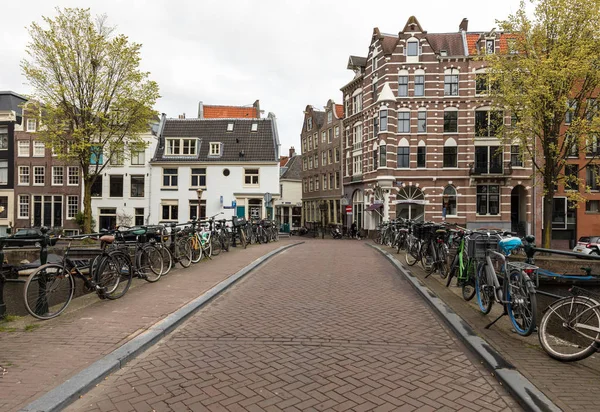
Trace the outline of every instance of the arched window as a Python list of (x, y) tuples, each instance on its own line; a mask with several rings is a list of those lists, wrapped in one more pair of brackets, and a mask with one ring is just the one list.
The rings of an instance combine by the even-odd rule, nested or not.
[(449, 107), (444, 110), (444, 120), (443, 133), (458, 133), (458, 109), (455, 107)]
[(410, 219), (420, 221), (424, 221), (424, 205), (426, 204), (425, 197), (421, 189), (415, 186), (407, 186), (400, 189), (397, 196), (396, 212), (396, 216), (400, 218)]
[(408, 140), (406, 138), (402, 138), (398, 143), (397, 154), (397, 168), (410, 168), (410, 148)]
[(453, 216), (457, 215), (457, 195), (455, 187), (449, 184), (444, 190), (442, 200), (443, 216)]
[(418, 144), (417, 151), (417, 168), (425, 168), (426, 166), (426, 147), (425, 143), (422, 139)]
[(457, 168), (457, 145), (456, 141), (452, 138), (448, 138), (444, 143), (443, 162), (443, 167), (448, 168)]

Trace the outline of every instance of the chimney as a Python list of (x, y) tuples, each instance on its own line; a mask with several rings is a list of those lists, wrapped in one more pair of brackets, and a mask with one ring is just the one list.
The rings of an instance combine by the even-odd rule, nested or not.
[(182, 114), (177, 117), (180, 119), (185, 119), (186, 117), (185, 113)]
[(253, 105), (254, 109), (255, 107), (256, 114), (256, 118), (260, 118), (260, 113), (261, 115), (260, 108), (259, 100), (256, 100)]
[(198, 108), (198, 119), (203, 119), (204, 117), (203, 102), (201, 101), (199, 101)]
[(295, 157), (295, 148), (292, 146), (289, 150), (289, 156), (291, 159), (294, 155)]
[(468, 28), (468, 19), (464, 17), (459, 26), (459, 31), (464, 31), (466, 32)]

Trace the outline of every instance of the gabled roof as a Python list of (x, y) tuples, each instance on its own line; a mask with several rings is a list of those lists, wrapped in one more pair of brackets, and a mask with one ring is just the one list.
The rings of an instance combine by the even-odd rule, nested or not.
[(255, 107), (231, 106), (203, 105), (204, 119), (219, 118), (259, 118), (260, 116)]
[(434, 51), (438, 54), (443, 50), (447, 51), (447, 56), (464, 56), (465, 52), (461, 33), (430, 33), (425, 36), (430, 45)]
[[(162, 119), (159, 140), (153, 161), (160, 162), (174, 161), (179, 162), (241, 162), (264, 161), (279, 162), (277, 134), (275, 120), (271, 118), (261, 119)], [(198, 154), (194, 156), (178, 155), (164, 155), (165, 138), (193, 138), (198, 139)], [(221, 143), (221, 156), (208, 156), (210, 143)], [(233, 131), (227, 131), (228, 124), (233, 123)], [(250, 130), (256, 122), (257, 131)]]
[(291, 157), (286, 165), (287, 169), (281, 176), (280, 179), (295, 180), (302, 181), (301, 175), (302, 169), (302, 160), (301, 162), (302, 155), (296, 155)]
[(349, 58), (347, 68), (351, 70), (353, 70), (356, 68), (365, 68), (367, 63), (367, 58), (365, 57), (353, 56), (349, 56)]
[(406, 32), (418, 32), (427, 33), (422, 28), (420, 24), (415, 16), (410, 16), (406, 23), (404, 29), (401, 31)]
[(313, 108), (313, 117), (316, 124), (317, 128), (321, 128), (325, 122), (326, 116), (326, 115), (325, 111), (318, 111)]

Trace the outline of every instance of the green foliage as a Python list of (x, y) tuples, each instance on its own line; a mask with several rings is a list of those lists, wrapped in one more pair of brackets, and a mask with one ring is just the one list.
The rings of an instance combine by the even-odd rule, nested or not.
[[(26, 49), (28, 57), (21, 62), (22, 71), (34, 90), (32, 99), (40, 104), (31, 107), (44, 125), (38, 131), (39, 138), (55, 151), (59, 159), (75, 162), (82, 168), (84, 186), (84, 230), (89, 231), (91, 227), (91, 186), (113, 156), (123, 156), (131, 152), (124, 147), (135, 148), (145, 147), (141, 134), (149, 130), (148, 122), (158, 114), (152, 109), (159, 96), (158, 83), (149, 80), (149, 73), (139, 70), (141, 44), (130, 42), (125, 35), (113, 35), (115, 29), (106, 25), (106, 16), (92, 18), (89, 9), (68, 8), (58, 9), (55, 18), (43, 17), (44, 26), (33, 22), (29, 28), (31, 40)], [(101, 164), (92, 161), (95, 153), (102, 154), (104, 160)]]
[[(546, 200), (544, 218), (544, 227), (551, 227), (552, 211), (552, 199), (558, 182), (574, 183), (574, 176), (565, 177), (564, 168), (568, 158), (572, 152), (594, 152), (590, 159), (596, 156), (596, 137), (600, 132), (600, 119), (596, 103), (589, 97), (595, 97), (600, 83), (600, 0), (540, 0), (534, 2), (535, 10), (532, 16), (528, 15), (524, 0), (517, 12), (499, 23), (505, 37), (509, 38), (510, 49), (508, 54), (501, 55), (493, 54), (485, 56), (489, 79), (496, 87), (491, 89), (491, 96), (495, 107), (510, 112), (513, 118), (512, 125), (503, 128), (503, 138), (512, 144), (519, 144), (532, 160), (536, 174), (541, 182)], [(545, 234), (544, 245), (548, 248), (550, 236)], [(564, 126), (567, 115), (571, 118), (570, 126)]]
[[(75, 221), (82, 231), (83, 229), (84, 231), (85, 216), (83, 212), (82, 211), (78, 211), (75, 217)], [(94, 218), (92, 217), (90, 225), (92, 229), (96, 227), (96, 222)]]

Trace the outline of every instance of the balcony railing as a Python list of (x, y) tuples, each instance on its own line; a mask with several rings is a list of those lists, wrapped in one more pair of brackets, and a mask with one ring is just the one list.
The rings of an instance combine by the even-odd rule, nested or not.
[(513, 171), (512, 167), (512, 163), (509, 161), (503, 163), (501, 162), (489, 162), (474, 162), (469, 165), (469, 174), (473, 176), (484, 175), (511, 175)]

